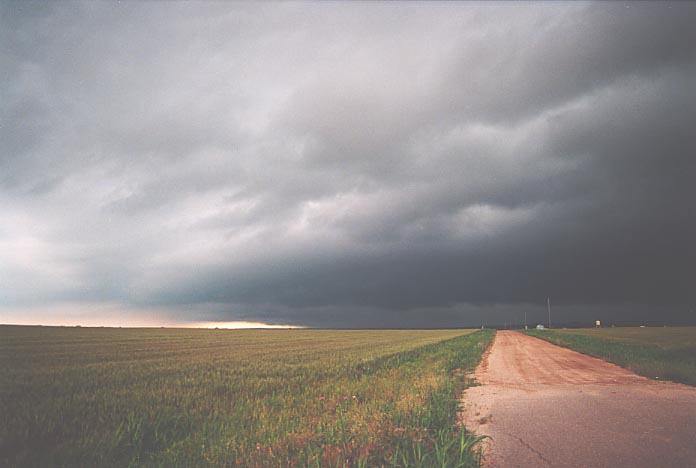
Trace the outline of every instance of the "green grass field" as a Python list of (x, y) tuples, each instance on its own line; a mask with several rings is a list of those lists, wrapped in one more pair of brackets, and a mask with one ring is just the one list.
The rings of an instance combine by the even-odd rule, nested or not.
[(0, 326), (0, 466), (436, 466), (477, 466), (477, 437), (456, 428), (457, 397), (466, 384), (459, 369), (473, 369), (492, 336), (491, 331), (399, 331), (229, 330), (68, 328)]
[(540, 331), (530, 330), (529, 334), (590, 355), (602, 358), (650, 378), (656, 378), (696, 385), (696, 327), (627, 327), (617, 328), (551, 330)]

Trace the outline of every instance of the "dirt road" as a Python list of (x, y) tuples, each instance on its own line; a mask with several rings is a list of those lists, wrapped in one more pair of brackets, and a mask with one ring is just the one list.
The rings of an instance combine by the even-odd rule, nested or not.
[(696, 388), (678, 384), (653, 381), (611, 364), (517, 332), (499, 331), (489, 353), (476, 371), (476, 378), (483, 385), (467, 389), (463, 399), (462, 420), (469, 429), (492, 437), (486, 450), (486, 466), (503, 467), (577, 466), (588, 467), (696, 467)]

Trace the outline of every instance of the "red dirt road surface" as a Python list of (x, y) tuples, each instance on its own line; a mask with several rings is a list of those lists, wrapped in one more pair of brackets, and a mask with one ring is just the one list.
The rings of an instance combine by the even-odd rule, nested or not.
[(491, 436), (485, 451), (485, 465), (496, 467), (696, 467), (696, 388), (674, 383), (653, 381), (607, 362), (581, 354), (517, 332), (499, 331), (488, 355), (483, 360), (476, 372), (476, 379), (483, 385), (467, 389), (463, 399), (462, 421), (468, 428), (480, 434)]

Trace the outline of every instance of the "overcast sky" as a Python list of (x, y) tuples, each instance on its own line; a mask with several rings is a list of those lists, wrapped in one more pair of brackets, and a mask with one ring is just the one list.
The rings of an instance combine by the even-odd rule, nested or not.
[(544, 320), (548, 295), (558, 320), (696, 320), (696, 4), (692, 3), (336, 3), (122, 3), (2, 2), (0, 6), (0, 323), (166, 324), (239, 320), (314, 326), (454, 326), (521, 321), (526, 310), (531, 321)]

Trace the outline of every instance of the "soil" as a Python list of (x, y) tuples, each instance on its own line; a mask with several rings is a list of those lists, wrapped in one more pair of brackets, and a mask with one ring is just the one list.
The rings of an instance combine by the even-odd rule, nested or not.
[(696, 388), (680, 384), (652, 380), (607, 362), (517, 332), (499, 331), (474, 376), (481, 385), (470, 388), (464, 393), (460, 418), (467, 428), (490, 438), (485, 445), (485, 466), (500, 467), (578, 466), (593, 467), (696, 467)]

